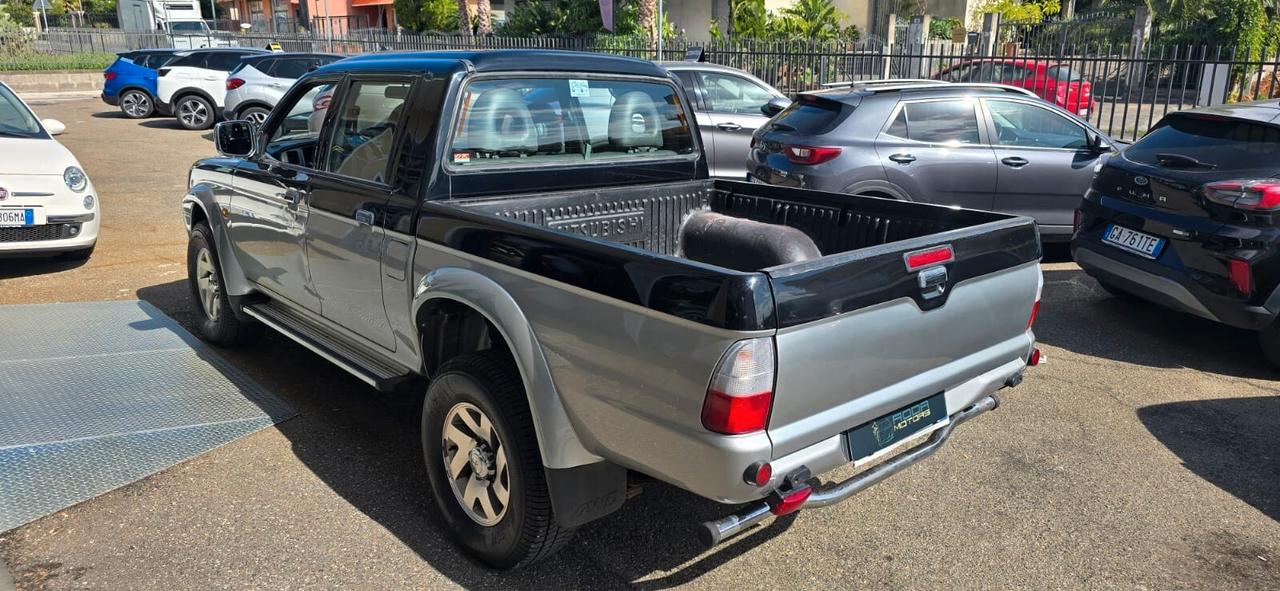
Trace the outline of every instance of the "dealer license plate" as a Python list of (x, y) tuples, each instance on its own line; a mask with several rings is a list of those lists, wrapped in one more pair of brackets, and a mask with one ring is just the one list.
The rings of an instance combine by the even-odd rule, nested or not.
[(911, 436), (948, 419), (945, 397), (945, 393), (940, 392), (923, 400), (908, 405), (855, 428), (847, 432), (847, 440), (851, 459), (855, 461), (868, 457), (911, 438)]

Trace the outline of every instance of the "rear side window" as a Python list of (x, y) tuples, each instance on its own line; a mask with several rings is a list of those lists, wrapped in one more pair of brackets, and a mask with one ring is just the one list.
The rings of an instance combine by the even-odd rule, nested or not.
[(682, 109), (673, 85), (626, 80), (541, 78), (479, 80), (468, 86), (462, 99), (462, 108), (454, 129), (449, 161), (452, 165), (467, 168), (484, 168), (528, 164), (570, 164), (600, 160), (642, 160), (666, 158), (694, 153), (696, 149), (687, 115)]
[(1048, 78), (1063, 81), (1067, 81), (1074, 82), (1079, 81), (1083, 78), (1077, 72), (1066, 66), (1054, 66), (1046, 69), (1046, 74)]
[(774, 123), (804, 134), (823, 134), (831, 131), (852, 111), (852, 107), (842, 103), (811, 95), (802, 95), (774, 118)]
[(178, 57), (166, 65), (173, 67), (193, 67), (200, 68), (205, 67), (207, 54), (203, 53), (196, 53)]
[(968, 100), (951, 100), (927, 102), (906, 103), (886, 131), (890, 135), (927, 143), (979, 144), (980, 139), (974, 101)]
[(131, 62), (138, 63), (141, 61), (137, 52), (122, 52), (117, 54), (119, 58), (131, 61)]
[(267, 73), (273, 77), (289, 79), (298, 79), (313, 67), (316, 63), (315, 58), (290, 58), (275, 60), (273, 68)]
[(166, 64), (172, 57), (173, 53), (164, 52), (159, 53), (154, 53), (144, 56), (142, 65), (151, 69), (157, 69)]
[(208, 55), (207, 61), (205, 67), (209, 69), (229, 72), (238, 67), (244, 54), (236, 52), (216, 52)]
[(1204, 164), (1223, 170), (1275, 167), (1280, 160), (1280, 129), (1267, 125), (1219, 117), (1190, 115), (1174, 115), (1164, 119), (1144, 137), (1124, 151), (1125, 157), (1138, 163), (1160, 165), (1159, 154), (1174, 154), (1191, 157)]

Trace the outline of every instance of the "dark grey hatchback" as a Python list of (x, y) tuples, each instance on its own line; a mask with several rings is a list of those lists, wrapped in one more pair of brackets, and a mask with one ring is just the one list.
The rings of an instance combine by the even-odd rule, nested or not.
[(1044, 241), (1070, 240), (1074, 212), (1093, 178), (1093, 167), (1117, 146), (1115, 142), (1085, 122), (1023, 89), (992, 84), (951, 84), (933, 81), (901, 81), (887, 80), (799, 95), (794, 103), (756, 132), (746, 168), (754, 180), (771, 184), (1014, 213), (1035, 218)]
[(1072, 246), (1073, 258), (1109, 292), (1137, 297), (1228, 325), (1260, 331), (1264, 355), (1274, 364), (1280, 365), (1280, 327), (1276, 322), (1280, 301), (1280, 178), (1280, 101), (1270, 100), (1205, 108), (1167, 115), (1144, 137), (1102, 166), (1083, 202)]

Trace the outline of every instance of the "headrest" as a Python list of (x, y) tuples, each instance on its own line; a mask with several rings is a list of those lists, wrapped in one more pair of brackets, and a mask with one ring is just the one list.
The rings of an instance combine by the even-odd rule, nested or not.
[(534, 123), (529, 110), (520, 94), (511, 89), (497, 88), (486, 91), (479, 96), (467, 115), (467, 148), (495, 152), (517, 152), (532, 153), (537, 150), (538, 144)]
[(610, 145), (623, 148), (652, 147), (661, 147), (663, 143), (661, 124), (659, 113), (651, 97), (644, 92), (633, 91), (622, 95), (615, 102), (610, 113), (608, 132)]

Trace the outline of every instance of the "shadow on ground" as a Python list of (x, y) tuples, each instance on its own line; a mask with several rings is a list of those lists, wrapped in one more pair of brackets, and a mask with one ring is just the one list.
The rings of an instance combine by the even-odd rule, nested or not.
[[(299, 416), (276, 426), (289, 440), (298, 459), (347, 502), (384, 527), (438, 571), (464, 587), (488, 586), (544, 588), (583, 578), (582, 571), (606, 573), (605, 581), (589, 574), (595, 588), (639, 587), (646, 589), (664, 589), (686, 584), (785, 531), (792, 524), (793, 515), (752, 531), (700, 558), (705, 549), (696, 538), (696, 527), (702, 521), (726, 516), (732, 509), (661, 483), (645, 483), (643, 494), (630, 500), (619, 512), (580, 529), (576, 538), (555, 560), (513, 574), (493, 572), (467, 558), (452, 544), (433, 503), (422, 460), (419, 421), (421, 403), (411, 395), (396, 398), (376, 393), (361, 382), (288, 339), (269, 332), (259, 344), (239, 350), (219, 349), (221, 354), (265, 388), (291, 405)], [(140, 289), (136, 295), (164, 311), (194, 332), (194, 314), (188, 311), (189, 292), (184, 280)], [(636, 583), (658, 572), (668, 575)]]
[(38, 255), (33, 257), (13, 258), (0, 258), (0, 279), (42, 275), (70, 270), (87, 264), (88, 260), (74, 260), (55, 255)]
[(1179, 458), (1187, 469), (1257, 509), (1274, 520), (1280, 520), (1280, 438), (1280, 396), (1251, 397), (1177, 402), (1138, 408), (1137, 415), (1144, 425), (1156, 438)]
[(1084, 355), (1100, 357), (1148, 367), (1167, 368), (1185, 367), (1209, 372), (1249, 378), (1276, 379), (1277, 373), (1262, 357), (1255, 332), (1234, 328), (1162, 307), (1136, 298), (1111, 296), (1080, 269), (1044, 271), (1045, 283), (1040, 311), (1035, 328), (1038, 341)]

